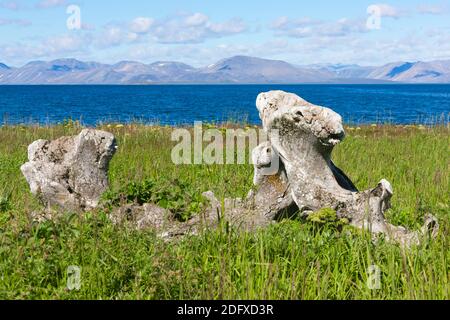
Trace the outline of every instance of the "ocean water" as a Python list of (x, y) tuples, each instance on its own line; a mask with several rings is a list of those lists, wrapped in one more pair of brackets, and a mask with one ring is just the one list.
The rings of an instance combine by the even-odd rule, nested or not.
[(33, 123), (48, 124), (59, 123), (68, 119), (79, 120), (86, 125), (93, 125), (103, 122), (134, 122), (169, 124), (191, 124), (195, 121), (222, 122), (229, 120), (244, 121), (254, 124), (260, 123), (255, 104), (257, 95), (261, 92), (272, 90), (283, 90), (295, 93), (312, 103), (332, 108), (343, 116), (345, 123), (388, 123), (399, 124), (448, 122), (450, 114), (450, 85), (158, 85), (154, 86), (0, 86), (0, 124), (28, 124)]

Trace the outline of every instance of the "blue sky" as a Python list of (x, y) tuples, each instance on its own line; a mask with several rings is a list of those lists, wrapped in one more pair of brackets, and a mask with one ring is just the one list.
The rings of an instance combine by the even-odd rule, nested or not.
[[(274, 1), (236, 0), (221, 1), (211, 0), (131, 0), (123, 1), (89, 0), (72, 1), (66, 0), (0, 0), (0, 61), (10, 65), (19, 66), (31, 60), (46, 60), (67, 57), (110, 63), (125, 60), (135, 60), (147, 63), (161, 60), (182, 61), (197, 66), (203, 66), (234, 55), (247, 55), (273, 59), (281, 59), (297, 64), (330, 63), (356, 63), (364, 65), (380, 65), (387, 62), (450, 59), (450, 1), (392, 1), (388, 2), (366, 1), (331, 1), (317, 0), (313, 1), (283, 0)], [(80, 28), (68, 29), (67, 20), (74, 16), (66, 11), (69, 5), (76, 5), (80, 12)], [(368, 19), (374, 23), (375, 28), (367, 28)], [(367, 13), (370, 5), (372, 14)]]

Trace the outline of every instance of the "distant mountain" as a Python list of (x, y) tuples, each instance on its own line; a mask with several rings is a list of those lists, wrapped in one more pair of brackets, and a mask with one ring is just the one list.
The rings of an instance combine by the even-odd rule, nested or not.
[(167, 76), (178, 75), (183, 74), (195, 71), (196, 69), (193, 67), (184, 63), (167, 61), (160, 61), (150, 64), (150, 66), (156, 71), (162, 74), (169, 75)]
[(71, 83), (84, 83), (89, 74), (96, 70), (102, 69), (105, 65), (93, 62), (83, 62), (73, 59), (60, 59), (49, 62), (41, 61), (33, 61), (20, 68), (11, 69), (4, 73), (2, 78), (0, 78), (0, 83), (13, 84), (48, 84)]
[(10, 67), (3, 63), (0, 63), (0, 84), (4, 82), (2, 81), (5, 76), (5, 74), (9, 72), (11, 69)]
[(0, 84), (147, 84), (170, 83), (234, 83), (238, 84), (253, 83), (397, 83), (450, 83), (450, 60), (444, 61), (420, 62), (400, 62), (390, 63), (380, 67), (370, 66), (361, 66), (353, 64), (334, 64), (294, 65), (278, 60), (271, 60), (245, 56), (237, 56), (221, 60), (216, 63), (206, 67), (196, 68), (180, 62), (160, 61), (149, 64), (132, 61), (122, 61), (115, 64), (103, 64), (95, 62), (84, 62), (74, 59), (61, 59), (50, 61), (34, 61), (17, 68), (12, 68), (0, 62)]
[(8, 70), (11, 68), (6, 65), (6, 64), (0, 63), (0, 70)]
[(367, 76), (367, 78), (389, 80), (398, 82), (417, 83), (450, 83), (450, 60), (445, 61), (419, 62), (403, 62), (391, 63), (375, 69)]
[(344, 64), (318, 64), (316, 65), (311, 65), (307, 66), (307, 67), (324, 72), (327, 72), (336, 78), (343, 79), (364, 79), (368, 77), (368, 75), (377, 67), (369, 67), (361, 66), (354, 64), (350, 65)]
[(329, 76), (319, 71), (301, 68), (295, 66), (283, 61), (263, 59), (259, 58), (243, 56), (235, 56), (235, 57), (224, 59), (212, 65), (198, 70), (183, 77), (183, 79), (195, 82), (230, 83), (294, 83), (317, 82), (322, 82), (329, 80)]
[[(183, 82), (184, 77), (190, 74), (195, 73), (197, 69), (189, 65), (182, 63), (178, 62), (164, 61), (159, 61), (148, 65), (152, 68), (154, 77), (154, 82)], [(146, 78), (146, 74), (142, 74), (135, 78), (134, 82), (140, 83), (144, 83), (148, 82)]]

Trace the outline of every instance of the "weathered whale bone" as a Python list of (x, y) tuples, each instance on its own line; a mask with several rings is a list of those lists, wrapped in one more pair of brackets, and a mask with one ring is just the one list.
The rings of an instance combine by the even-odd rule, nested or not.
[(390, 183), (383, 179), (374, 189), (359, 192), (349, 178), (338, 168), (332, 163), (331, 156), (334, 147), (344, 139), (345, 135), (341, 117), (330, 109), (314, 105), (293, 94), (280, 91), (274, 91), (260, 94), (257, 99), (257, 105), (264, 129), (268, 134), (271, 146), (279, 155), (285, 169), (288, 183), (290, 187), (291, 196), (302, 215), (306, 216), (325, 207), (335, 209), (339, 218), (347, 218), (353, 226), (369, 230), (375, 234), (384, 234), (386, 238), (407, 245), (418, 243), (423, 233), (430, 232), (436, 234), (438, 223), (434, 217), (428, 216), (424, 227), (420, 231), (411, 232), (402, 227), (397, 227), (387, 223), (384, 214), (390, 207), (390, 201), (393, 194), (393, 189)]
[(91, 129), (85, 129), (78, 136), (68, 137), (62, 137), (53, 141), (41, 140), (36, 141), (29, 146), (28, 151), (29, 162), (22, 166), (21, 170), (30, 186), (31, 192), (35, 195), (48, 207), (56, 207), (60, 209), (71, 211), (87, 211), (97, 207), (101, 196), (108, 188), (108, 169), (109, 163), (116, 150), (116, 141), (112, 133)]

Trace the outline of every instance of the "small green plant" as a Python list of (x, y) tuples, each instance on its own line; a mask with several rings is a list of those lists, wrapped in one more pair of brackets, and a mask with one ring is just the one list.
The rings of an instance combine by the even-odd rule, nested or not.
[(202, 195), (188, 184), (177, 179), (169, 180), (159, 180), (148, 178), (140, 182), (131, 182), (117, 192), (110, 192), (105, 195), (107, 202), (113, 206), (117, 206), (123, 203), (136, 203), (141, 205), (147, 203), (153, 203), (171, 211), (178, 220), (185, 221), (201, 211), (206, 201)]
[(61, 124), (62, 124), (63, 127), (68, 128), (79, 128), (81, 127), (81, 123), (80, 120), (74, 120), (70, 118), (68, 119), (64, 119)]
[(10, 200), (10, 195), (0, 195), (0, 213), (2, 213), (6, 212), (12, 208)]
[(330, 208), (322, 208), (322, 209), (308, 216), (307, 221), (311, 222), (318, 225), (330, 225), (335, 226), (338, 230), (342, 230), (344, 226), (349, 224), (349, 220), (344, 218), (340, 219), (337, 215), (337, 213), (334, 209)]

